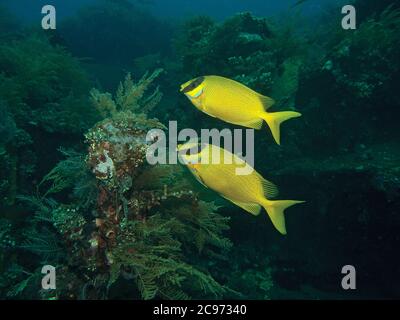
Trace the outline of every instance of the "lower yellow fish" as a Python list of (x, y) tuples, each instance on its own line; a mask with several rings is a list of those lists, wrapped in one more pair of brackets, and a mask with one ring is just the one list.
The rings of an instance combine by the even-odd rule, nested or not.
[(198, 109), (207, 114), (227, 122), (251, 128), (257, 129), (261, 129), (264, 119), (268, 125), (277, 144), (280, 144), (280, 124), (289, 119), (302, 116), (299, 112), (290, 111), (276, 112), (270, 113), (266, 111), (274, 104), (273, 99), (258, 93), (240, 83), (230, 79), (218, 76), (202, 76), (189, 81), (181, 86), (181, 90)]
[[(285, 209), (295, 204), (305, 202), (296, 200), (269, 200), (278, 195), (278, 189), (273, 183), (265, 179), (248, 164), (242, 159), (226, 150), (210, 144), (187, 143), (178, 146), (179, 155), (185, 162), (192, 173), (200, 183), (217, 192), (223, 197), (250, 213), (254, 215), (259, 215), (262, 206), (266, 211), (276, 229), (282, 234), (286, 234), (286, 230), (284, 212)], [(243, 175), (238, 175), (238, 169), (242, 169), (247, 166), (252, 169), (249, 174)]]

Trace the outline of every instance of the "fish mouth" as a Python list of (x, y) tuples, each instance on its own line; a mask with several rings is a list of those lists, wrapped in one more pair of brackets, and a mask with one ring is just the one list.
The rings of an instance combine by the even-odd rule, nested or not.
[(181, 85), (181, 87), (180, 92), (187, 93), (195, 89), (204, 82), (205, 78), (204, 76), (200, 76), (202, 77), (195, 78), (195, 79), (185, 83), (186, 84)]

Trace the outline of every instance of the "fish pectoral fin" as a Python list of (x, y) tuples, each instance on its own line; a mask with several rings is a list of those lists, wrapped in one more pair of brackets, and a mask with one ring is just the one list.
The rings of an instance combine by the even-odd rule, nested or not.
[(226, 197), (223, 197), (239, 207), (255, 216), (259, 215), (259, 214), (261, 210), (261, 206), (255, 203), (247, 203), (235, 201)]

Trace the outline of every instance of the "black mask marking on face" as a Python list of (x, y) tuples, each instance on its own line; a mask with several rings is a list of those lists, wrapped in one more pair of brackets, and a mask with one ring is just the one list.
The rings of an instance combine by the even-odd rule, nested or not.
[(204, 82), (205, 78), (205, 77), (202, 76), (195, 79), (187, 86), (181, 91), (184, 93), (189, 92), (193, 90), (198, 87), (198, 86)]

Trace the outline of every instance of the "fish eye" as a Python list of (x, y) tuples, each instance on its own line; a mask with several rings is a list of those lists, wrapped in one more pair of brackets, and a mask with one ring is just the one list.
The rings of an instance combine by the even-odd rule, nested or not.
[(194, 81), (193, 85), (194, 84), (195, 86), (196, 87), (203, 83), (204, 82), (204, 78), (203, 76), (198, 78)]

